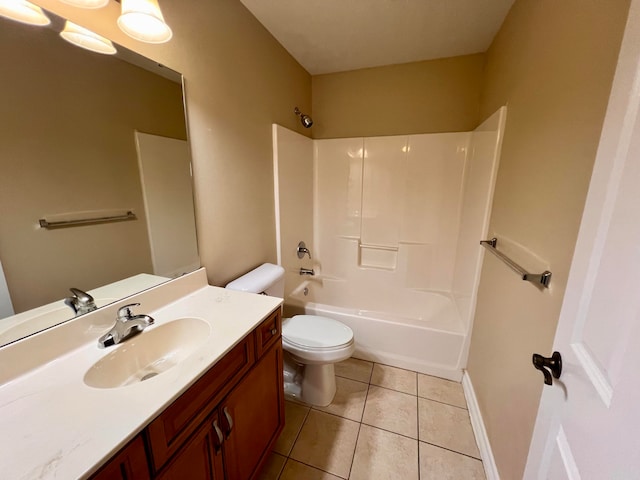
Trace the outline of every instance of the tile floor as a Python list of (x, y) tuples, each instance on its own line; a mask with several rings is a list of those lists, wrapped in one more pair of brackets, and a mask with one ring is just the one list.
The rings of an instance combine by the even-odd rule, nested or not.
[(401, 369), (352, 358), (336, 365), (337, 394), (329, 407), (317, 408), (286, 401), (286, 425), (259, 480), (355, 480), (398, 479), (407, 480), (486, 479), (472, 429), (461, 384)]

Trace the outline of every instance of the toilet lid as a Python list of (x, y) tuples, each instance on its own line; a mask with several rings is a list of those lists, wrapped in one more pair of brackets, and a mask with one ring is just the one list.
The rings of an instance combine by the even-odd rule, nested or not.
[(325, 317), (310, 315), (297, 315), (283, 321), (282, 334), (286, 341), (307, 348), (334, 348), (353, 342), (353, 331), (346, 325), (336, 320)]

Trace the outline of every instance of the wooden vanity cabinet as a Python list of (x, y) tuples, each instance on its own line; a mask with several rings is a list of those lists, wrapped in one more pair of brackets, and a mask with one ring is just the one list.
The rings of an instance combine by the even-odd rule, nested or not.
[[(283, 358), (281, 339), (281, 314), (278, 308), (252, 332), (243, 339), (181, 396), (147, 426), (145, 430), (120, 452), (94, 476), (94, 480), (125, 480), (155, 478), (165, 480), (248, 480), (256, 478), (284, 425)], [(129, 464), (135, 461), (138, 470), (131, 470)]]
[(92, 477), (92, 480), (146, 480), (150, 479), (150, 475), (144, 443), (142, 435), (138, 435), (118, 453)]

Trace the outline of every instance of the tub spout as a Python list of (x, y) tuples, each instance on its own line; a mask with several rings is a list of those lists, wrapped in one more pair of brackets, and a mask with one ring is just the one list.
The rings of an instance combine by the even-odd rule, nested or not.
[(299, 273), (299, 275), (307, 275), (314, 276), (315, 274), (314, 270), (312, 269), (300, 268)]

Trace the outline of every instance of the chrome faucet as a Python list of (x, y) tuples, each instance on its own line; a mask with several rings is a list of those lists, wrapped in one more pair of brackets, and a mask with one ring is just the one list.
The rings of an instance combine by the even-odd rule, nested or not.
[(306, 246), (305, 242), (304, 241), (300, 241), (298, 245), (296, 250), (298, 258), (300, 259), (304, 258), (305, 254), (309, 256), (309, 259), (311, 259), (311, 255), (310, 251)]
[(70, 288), (70, 290), (73, 295), (69, 297), (65, 298), (64, 303), (71, 308), (74, 312), (76, 316), (84, 314), (92, 311), (97, 309), (95, 302), (93, 297), (87, 293), (79, 289), (75, 288)]
[(299, 275), (307, 275), (314, 276), (315, 274), (314, 270), (312, 269), (300, 268), (299, 273)]
[(98, 343), (100, 348), (103, 348), (120, 343), (130, 336), (140, 332), (154, 323), (154, 319), (148, 315), (132, 315), (130, 307), (140, 306), (139, 302), (123, 306), (118, 310), (116, 322), (110, 331), (99, 338)]

